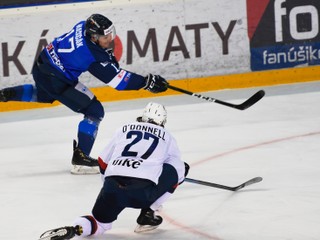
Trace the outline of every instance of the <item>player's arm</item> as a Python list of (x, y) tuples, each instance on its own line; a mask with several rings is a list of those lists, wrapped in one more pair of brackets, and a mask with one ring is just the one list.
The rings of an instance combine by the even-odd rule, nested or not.
[(174, 139), (171, 139), (169, 145), (168, 151), (168, 155), (164, 165), (167, 165), (166, 168), (168, 168), (168, 164), (172, 168), (170, 169), (176, 172), (175, 176), (177, 176), (175, 179), (177, 182), (166, 192), (159, 198), (154, 202), (152, 204), (150, 207), (153, 211), (159, 209), (162, 204), (173, 194), (176, 189), (184, 180), (187, 175), (189, 170), (189, 166), (188, 164), (183, 162), (180, 157), (180, 152)]
[(173, 166), (177, 172), (178, 178), (177, 186), (183, 182), (189, 171), (190, 166), (186, 163), (181, 160), (181, 156), (180, 151), (174, 138), (172, 138), (170, 142), (170, 145), (168, 149), (168, 156), (165, 162), (165, 163), (169, 164)]
[(116, 63), (110, 62), (93, 62), (89, 67), (88, 71), (94, 76), (103, 82), (114, 88), (118, 90), (138, 90), (143, 88), (151, 92), (156, 93), (163, 92), (167, 90), (168, 83), (165, 79), (158, 75), (149, 74), (145, 77), (135, 73), (119, 68)]

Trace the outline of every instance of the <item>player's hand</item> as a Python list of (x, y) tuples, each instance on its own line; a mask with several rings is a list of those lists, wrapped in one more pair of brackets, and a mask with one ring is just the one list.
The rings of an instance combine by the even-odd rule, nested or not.
[(163, 78), (159, 75), (155, 75), (149, 74), (145, 77), (146, 83), (146, 84), (144, 88), (145, 89), (153, 93), (158, 93), (166, 91), (168, 87), (168, 82)]
[[(185, 170), (184, 177), (186, 178), (189, 172), (190, 167), (188, 163), (184, 162)], [(178, 184), (180, 185), (186, 180), (184, 179), (183, 181)]]
[(189, 164), (188, 165), (185, 161), (184, 163), (185, 167), (185, 172), (184, 176), (186, 177), (188, 175), (190, 167)]

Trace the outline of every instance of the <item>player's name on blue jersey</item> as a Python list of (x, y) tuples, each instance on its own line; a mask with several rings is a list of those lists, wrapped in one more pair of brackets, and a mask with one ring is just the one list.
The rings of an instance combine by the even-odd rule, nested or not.
[(83, 32), (82, 25), (84, 24), (80, 24), (76, 25), (76, 30), (75, 39), (76, 47), (78, 48), (83, 46), (84, 45), (83, 42), (84, 38), (83, 40)]

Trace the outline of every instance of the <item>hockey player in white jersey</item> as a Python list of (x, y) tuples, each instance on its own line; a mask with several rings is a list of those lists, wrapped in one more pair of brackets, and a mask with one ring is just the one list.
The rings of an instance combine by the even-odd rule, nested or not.
[(184, 180), (189, 170), (189, 165), (183, 162), (180, 157), (180, 153), (175, 138), (164, 128), (167, 118), (167, 113), (165, 107), (161, 104), (150, 102), (143, 111), (142, 116), (137, 118), (137, 121), (125, 125), (118, 129), (112, 139), (103, 150), (98, 159), (100, 170), (104, 180), (103, 186), (99, 194), (93, 207), (91, 215), (83, 216), (76, 219), (74, 225), (50, 230), (42, 234), (40, 239), (44, 239), (48, 240), (53, 239), (57, 240), (70, 239), (77, 235), (83, 237), (101, 235), (106, 231), (111, 229), (113, 223), (121, 212), (126, 208), (131, 208), (142, 209), (137, 219), (137, 226), (134, 232), (141, 232), (153, 230), (159, 226), (162, 222), (161, 216), (155, 215), (155, 211), (166, 201), (175, 190)]

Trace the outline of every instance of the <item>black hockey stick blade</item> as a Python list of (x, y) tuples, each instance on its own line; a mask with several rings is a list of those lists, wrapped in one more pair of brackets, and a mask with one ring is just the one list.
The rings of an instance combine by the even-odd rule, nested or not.
[(238, 105), (235, 105), (235, 109), (236, 108), (240, 110), (244, 110), (250, 107), (256, 103), (257, 102), (264, 97), (265, 93), (265, 91), (264, 90), (260, 90), (257, 92), (244, 102)]
[(260, 100), (265, 95), (265, 91), (264, 90), (260, 90), (257, 92), (244, 102), (240, 104), (234, 104), (210, 97), (188, 91), (187, 90), (176, 87), (169, 85), (168, 84), (168, 88), (179, 92), (183, 93), (202, 99), (212, 102), (213, 102), (226, 106), (234, 108), (240, 110), (244, 110), (250, 107)]
[(203, 185), (216, 188), (225, 189), (223, 190), (237, 191), (245, 187), (262, 181), (262, 177), (255, 177), (239, 185), (240, 186), (232, 187), (223, 185), (210, 182), (208, 182), (200, 180), (188, 178), (185, 178), (185, 181), (188, 182)]

